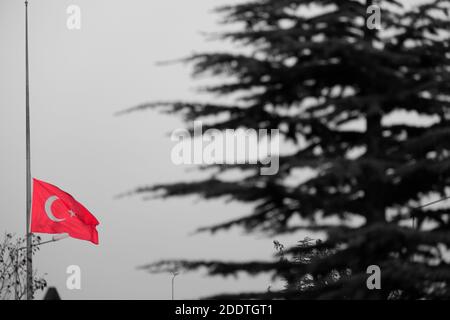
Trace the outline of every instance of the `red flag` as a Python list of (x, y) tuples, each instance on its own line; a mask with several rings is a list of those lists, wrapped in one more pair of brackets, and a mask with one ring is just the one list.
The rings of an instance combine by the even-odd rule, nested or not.
[(97, 219), (81, 204), (74, 199), (71, 195), (63, 191), (57, 187), (45, 182), (33, 178), (32, 220), (31, 223), (31, 232), (57, 234), (65, 233), (74, 238), (90, 241), (98, 245), (98, 234), (96, 227), (99, 223)]

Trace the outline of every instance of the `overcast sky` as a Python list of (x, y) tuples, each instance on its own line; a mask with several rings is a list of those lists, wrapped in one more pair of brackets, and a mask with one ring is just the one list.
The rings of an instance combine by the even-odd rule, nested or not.
[[(227, 49), (224, 45), (207, 42), (201, 33), (217, 30), (219, 17), (210, 11), (218, 5), (233, 1), (213, 0), (170, 0), (158, 1), (136, 0), (30, 0), (30, 47), (32, 176), (56, 185), (73, 195), (99, 219), (100, 246), (84, 241), (68, 239), (42, 247), (34, 259), (34, 266), (41, 274), (46, 273), (49, 286), (56, 286), (63, 298), (76, 299), (170, 299), (170, 277), (166, 275), (151, 275), (135, 267), (164, 258), (199, 258), (233, 260), (270, 259), (273, 252), (272, 239), (255, 236), (244, 236), (240, 230), (216, 235), (188, 235), (197, 227), (223, 221), (249, 212), (250, 207), (219, 202), (200, 202), (193, 198), (162, 201), (144, 201), (139, 196), (116, 200), (113, 196), (141, 185), (188, 179), (197, 175), (171, 164), (170, 151), (173, 145), (167, 134), (183, 125), (176, 117), (163, 116), (151, 111), (116, 117), (114, 112), (151, 100), (194, 99), (198, 97), (187, 67), (182, 65), (158, 67), (155, 62), (182, 57), (192, 53), (215, 48)], [(0, 232), (13, 232), (22, 236), (25, 228), (24, 6), (22, 0), (0, 0), (0, 7), (0, 196)], [(269, 277), (228, 279), (206, 277), (201, 273), (179, 275), (176, 286), (176, 298), (196, 298), (215, 293), (245, 290), (265, 290), (270, 283)], [(80, 265), (82, 272), (82, 289), (69, 291), (65, 286), (67, 265)], [(81, 7), (82, 29), (69, 31), (66, 26), (66, 9), (71, 3)]]

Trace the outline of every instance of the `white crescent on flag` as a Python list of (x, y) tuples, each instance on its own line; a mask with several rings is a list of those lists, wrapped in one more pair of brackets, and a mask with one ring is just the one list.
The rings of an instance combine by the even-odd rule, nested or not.
[(61, 222), (65, 220), (65, 218), (60, 219), (56, 217), (55, 216), (52, 211), (51, 209), (52, 203), (58, 199), (60, 199), (56, 196), (51, 196), (46, 200), (45, 205), (45, 211), (49, 219), (55, 222)]

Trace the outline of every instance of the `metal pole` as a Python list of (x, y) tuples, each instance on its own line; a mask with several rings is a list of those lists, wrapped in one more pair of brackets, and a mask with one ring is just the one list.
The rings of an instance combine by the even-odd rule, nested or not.
[(28, 1), (26, 0), (25, 3), (25, 52), (26, 74), (26, 243), (27, 251), (26, 249), (27, 267), (27, 288), (26, 292), (27, 300), (33, 300), (33, 292), (32, 247), (32, 235), (30, 231), (31, 213), (31, 184), (30, 145), (30, 125), (29, 102), (29, 67), (28, 44)]
[(14, 286), (15, 292), (15, 300), (19, 300), (19, 289), (20, 291), (19, 284), (20, 286), (19, 277), (19, 266), (20, 268), (19, 261), (19, 257), (20, 259), (19, 253), (19, 249), (17, 249), (16, 252), (15, 257), (16, 255), (15, 268), (15, 282)]
[(172, 273), (173, 277), (172, 278), (172, 300), (174, 300), (174, 285), (175, 277), (179, 274), (177, 273), (179, 272), (175, 271), (173, 272)]
[(172, 280), (172, 300), (174, 300), (174, 283), (175, 275), (173, 275)]
[[(45, 244), (46, 244), (59, 241), (66, 238), (67, 237), (69, 236), (64, 236), (66, 237), (59, 237), (61, 238), (55, 237), (54, 237), (50, 240), (38, 243), (33, 246), (35, 247), (39, 247)], [(26, 245), (25, 247), (21, 247), (17, 249), (20, 250), (27, 249)]]

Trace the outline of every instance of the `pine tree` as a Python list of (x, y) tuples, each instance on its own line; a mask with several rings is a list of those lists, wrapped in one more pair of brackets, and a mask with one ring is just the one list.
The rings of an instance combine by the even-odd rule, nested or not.
[[(284, 260), (227, 263), (219, 261), (163, 261), (147, 266), (152, 271), (166, 270), (176, 264), (189, 269), (207, 267), (211, 275), (227, 275), (242, 271), (252, 274), (267, 272), (300, 280), (306, 273), (322, 278), (334, 271), (349, 275), (304, 291), (293, 288), (277, 292), (243, 293), (232, 297), (249, 298), (317, 298), (328, 299), (385, 298), (414, 299), (450, 298), (450, 269), (447, 249), (450, 244), (449, 202), (421, 208), (425, 200), (443, 198), (449, 195), (450, 173), (450, 56), (449, 51), (450, 1), (438, 0), (410, 7), (406, 1), (382, 0), (373, 2), (369, 0), (257, 0), (218, 9), (226, 24), (238, 23), (242, 30), (222, 33), (220, 39), (232, 41), (251, 53), (216, 52), (195, 55), (185, 60), (194, 65), (194, 74), (208, 74), (224, 80), (222, 84), (204, 88), (208, 93), (235, 98), (233, 104), (174, 102), (144, 104), (131, 110), (157, 108), (164, 112), (181, 114), (188, 124), (193, 120), (216, 119), (208, 128), (226, 129), (249, 128), (279, 129), (285, 142), (295, 145), (296, 151), (280, 155), (280, 171), (271, 177), (259, 175), (260, 165), (214, 165), (206, 167), (213, 172), (210, 178), (203, 181), (166, 184), (137, 188), (136, 194), (162, 192), (164, 197), (199, 195), (206, 199), (225, 198), (254, 205), (254, 211), (243, 218), (200, 229), (214, 231), (242, 225), (248, 232), (264, 231), (276, 234), (305, 230), (326, 232), (326, 240), (308, 247), (296, 246), (285, 250), (285, 254), (295, 256), (305, 250), (329, 250), (329, 254), (312, 263), (301, 263)], [(368, 290), (366, 270), (372, 264), (381, 268), (381, 290)], [(381, 29), (367, 28), (368, 9), (373, 3), (381, 8)], [(316, 175), (295, 185), (287, 182), (295, 173), (313, 169)], [(232, 182), (221, 178), (223, 174), (236, 169), (243, 170), (242, 178)], [(293, 225), (294, 218), (300, 218), (301, 224)], [(411, 114), (420, 120), (411, 121)]]
[[(295, 292), (303, 292), (311, 290), (321, 286), (328, 285), (349, 276), (350, 274), (349, 269), (344, 272), (339, 272), (336, 270), (331, 270), (328, 274), (319, 276), (307, 273), (303, 274), (300, 278), (287, 274), (284, 279), (285, 285), (285, 290), (288, 292), (292, 291)], [(332, 250), (326, 248), (322, 249), (317, 249), (315, 245), (320, 244), (322, 240), (316, 240), (306, 237), (306, 238), (298, 242), (299, 253), (293, 257), (285, 257), (285, 246), (276, 240), (274, 242), (274, 246), (278, 256), (280, 257), (280, 261), (284, 262), (288, 259), (291, 258), (293, 263), (297, 263), (301, 266), (313, 263), (319, 259), (322, 259), (334, 253)]]

